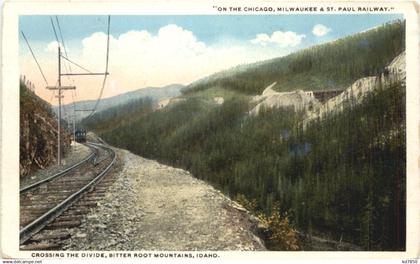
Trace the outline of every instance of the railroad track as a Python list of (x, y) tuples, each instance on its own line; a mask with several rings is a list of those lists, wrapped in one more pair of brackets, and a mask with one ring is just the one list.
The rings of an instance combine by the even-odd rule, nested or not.
[(104, 196), (109, 186), (113, 181), (112, 175), (108, 173), (115, 163), (116, 155), (114, 151), (105, 145), (89, 142), (85, 144), (93, 150), (92, 154), (80, 162), (61, 172), (48, 178), (30, 185), (20, 190), (20, 250), (48, 250), (61, 248), (63, 241), (71, 236), (67, 228), (76, 227), (81, 224), (83, 218)]

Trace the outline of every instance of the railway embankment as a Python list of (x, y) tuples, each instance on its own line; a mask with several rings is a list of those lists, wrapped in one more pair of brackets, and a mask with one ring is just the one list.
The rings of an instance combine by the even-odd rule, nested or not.
[(117, 165), (122, 167), (117, 172), (116, 179), (104, 197), (95, 208), (90, 211), (82, 221), (82, 225), (69, 230), (71, 238), (65, 241), (63, 249), (72, 250), (265, 250), (263, 243), (254, 233), (258, 223), (246, 210), (203, 181), (193, 178), (189, 172), (161, 164), (155, 161), (146, 159), (124, 150), (116, 149), (118, 158)]

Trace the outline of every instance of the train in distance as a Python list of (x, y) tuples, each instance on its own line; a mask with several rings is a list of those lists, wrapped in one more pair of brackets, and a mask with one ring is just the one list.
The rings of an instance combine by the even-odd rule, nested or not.
[(87, 142), (86, 141), (86, 130), (84, 129), (77, 129), (75, 132), (75, 141), (81, 143)]

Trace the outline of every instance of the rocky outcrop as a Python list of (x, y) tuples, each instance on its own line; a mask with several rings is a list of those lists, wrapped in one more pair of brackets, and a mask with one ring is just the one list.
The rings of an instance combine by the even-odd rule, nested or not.
[(173, 97), (175, 98), (166, 99), (159, 101), (158, 104), (157, 109), (161, 109), (169, 107), (173, 107), (172, 106), (177, 104), (181, 102), (183, 102), (187, 99), (180, 97)]
[[(26, 88), (25, 84), (21, 84), (20, 109), (20, 177), (23, 177), (39, 169), (43, 169), (56, 160), (57, 152), (57, 122), (55, 117), (52, 113), (48, 104), (33, 93), (33, 92)], [(63, 130), (61, 131), (62, 139), (62, 155), (69, 148), (71, 141), (70, 136)]]
[(169, 103), (171, 99), (162, 99), (164, 100), (160, 100), (158, 103), (157, 109), (160, 109), (166, 107)]
[(384, 86), (399, 81), (405, 82), (406, 76), (405, 51), (398, 56), (385, 68), (384, 72), (376, 76), (371, 76), (359, 79), (346, 89), (340, 94), (328, 100), (323, 104), (313, 108), (312, 110), (307, 111), (307, 117), (304, 122), (305, 125), (312, 120), (317, 119), (321, 119), (332, 112), (342, 111), (348, 104), (357, 104), (361, 103), (364, 97), (380, 85)]
[(388, 70), (388, 74), (393, 74), (397, 76), (399, 78), (405, 81), (406, 77), (406, 55), (405, 51), (404, 51), (391, 62), (386, 68)]
[(297, 111), (304, 110), (306, 116), (303, 123), (306, 124), (312, 120), (324, 117), (332, 112), (342, 111), (348, 104), (357, 104), (361, 102), (365, 96), (376, 88), (380, 84), (384, 86), (394, 82), (401, 81), (405, 82), (406, 74), (405, 51), (394, 59), (384, 70), (384, 71), (376, 76), (370, 76), (359, 79), (342, 92), (321, 104), (315, 97), (312, 91), (304, 91), (300, 90), (289, 92), (276, 92), (273, 88), (277, 85), (277, 81), (266, 87), (262, 94), (253, 97), (251, 102), (257, 105), (250, 111), (250, 115), (257, 116), (261, 109), (265, 109), (285, 107), (290, 107)]
[(222, 97), (214, 97), (213, 99), (214, 103), (216, 103), (218, 105), (222, 105), (224, 102), (224, 98)]
[(286, 108), (291, 108), (295, 111), (310, 111), (315, 108), (319, 108), (320, 102), (315, 98), (311, 92), (307, 92), (300, 90), (289, 92), (275, 92), (272, 88), (278, 83), (274, 82), (263, 91), (263, 93), (252, 98), (251, 102), (258, 103), (249, 113), (253, 116), (257, 116), (262, 109), (279, 108), (283, 107)]

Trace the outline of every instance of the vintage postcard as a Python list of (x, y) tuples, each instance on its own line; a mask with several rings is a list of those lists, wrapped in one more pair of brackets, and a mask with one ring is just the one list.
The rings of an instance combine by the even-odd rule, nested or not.
[(141, 262), (149, 260), (196, 261), (307, 259), (392, 259), (400, 263), (416, 263), (420, 251), (419, 170), (419, 5), (413, 1), (292, 2), (280, 1), (191, 1), (87, 2), (6, 1), (2, 8), (1, 131), (1, 256), (4, 262), (20, 259), (39, 261), (126, 261)]

